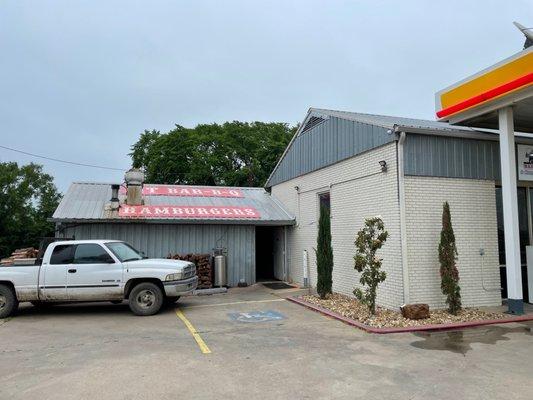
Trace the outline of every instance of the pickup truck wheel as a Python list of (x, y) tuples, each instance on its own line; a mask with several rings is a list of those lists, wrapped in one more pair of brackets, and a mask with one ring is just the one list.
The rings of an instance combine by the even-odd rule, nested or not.
[(137, 285), (133, 288), (128, 298), (131, 311), (135, 314), (141, 316), (147, 316), (155, 314), (161, 309), (164, 298), (162, 291), (155, 283), (145, 282)]
[(18, 301), (15, 294), (11, 288), (5, 285), (0, 285), (0, 319), (6, 318), (10, 316), (15, 312), (18, 307)]

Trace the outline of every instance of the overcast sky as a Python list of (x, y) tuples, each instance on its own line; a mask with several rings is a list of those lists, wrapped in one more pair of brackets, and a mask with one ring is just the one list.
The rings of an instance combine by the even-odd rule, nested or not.
[[(0, 5), (0, 145), (57, 158), (121, 168), (130, 167), (129, 149), (144, 129), (170, 130), (176, 124), (192, 127), (197, 124), (231, 120), (300, 122), (310, 106), (352, 111), (434, 119), (434, 92), (521, 50), (524, 39), (512, 24), (515, 19), (527, 26), (533, 26), (533, 4), (532, 0), (470, 1), (310, 1), (191, 1), (39, 1), (3, 0)], [(122, 181), (122, 173), (45, 161), (0, 149), (0, 161), (35, 162), (43, 163), (47, 172), (53, 175), (60, 190), (64, 192), (72, 181)]]

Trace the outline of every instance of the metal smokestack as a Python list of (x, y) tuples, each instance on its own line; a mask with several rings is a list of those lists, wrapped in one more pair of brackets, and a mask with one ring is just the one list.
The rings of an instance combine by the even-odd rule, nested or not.
[(110, 206), (111, 210), (118, 210), (119, 206), (119, 197), (118, 199), (120, 185), (116, 184), (112, 184), (111, 187), (111, 193)]
[(118, 196), (119, 190), (120, 185), (116, 184), (112, 184), (111, 187), (112, 191), (112, 195), (110, 201), (113, 202), (118, 202), (119, 200)]
[(125, 173), (125, 179), (127, 190), (127, 198), (126, 203), (129, 205), (140, 205), (143, 203), (142, 194), (142, 188), (144, 180), (144, 173), (138, 169), (133, 168)]

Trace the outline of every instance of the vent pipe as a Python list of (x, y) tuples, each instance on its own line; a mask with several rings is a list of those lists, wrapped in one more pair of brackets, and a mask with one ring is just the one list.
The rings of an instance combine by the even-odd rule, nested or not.
[(125, 173), (125, 179), (127, 190), (127, 198), (126, 203), (129, 205), (140, 205), (143, 203), (142, 194), (142, 187), (144, 180), (144, 173), (138, 169), (133, 168)]
[(112, 196), (110, 200), (112, 202), (118, 202), (119, 200), (118, 195), (119, 191), (119, 187), (121, 187), (117, 184), (112, 184), (111, 186), (112, 192)]
[(112, 184), (111, 187), (111, 193), (110, 206), (112, 210), (117, 210), (119, 207), (119, 197), (118, 199), (119, 189), (120, 185), (116, 184)]

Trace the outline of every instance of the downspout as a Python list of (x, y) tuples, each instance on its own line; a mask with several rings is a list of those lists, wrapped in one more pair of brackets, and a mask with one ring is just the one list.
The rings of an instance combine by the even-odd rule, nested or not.
[(409, 273), (407, 251), (406, 209), (405, 202), (405, 190), (404, 167), (404, 145), (406, 137), (406, 133), (402, 131), (403, 132), (399, 132), (399, 137), (397, 151), (398, 169), (397, 167), (398, 179), (398, 193), (399, 203), (400, 225), (400, 239), (401, 243), (402, 265), (403, 287), (403, 300), (404, 304), (409, 304), (410, 300), (409, 286)]

